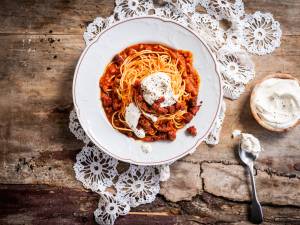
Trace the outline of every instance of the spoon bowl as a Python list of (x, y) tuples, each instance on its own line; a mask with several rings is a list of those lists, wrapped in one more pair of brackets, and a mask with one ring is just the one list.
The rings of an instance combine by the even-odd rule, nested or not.
[(253, 166), (254, 161), (256, 160), (258, 156), (257, 155), (250, 152), (248, 152), (242, 149), (241, 144), (240, 142), (239, 147), (239, 156), (241, 160), (245, 165), (249, 166)]

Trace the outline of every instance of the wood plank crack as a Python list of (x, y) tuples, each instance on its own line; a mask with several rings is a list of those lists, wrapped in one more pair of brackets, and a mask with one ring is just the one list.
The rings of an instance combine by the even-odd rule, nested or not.
[[(221, 163), (204, 163), (201, 165), (203, 172), (201, 175), (204, 185), (204, 191), (208, 192), (217, 196), (224, 197), (236, 201), (250, 201), (250, 192), (249, 177), (243, 167), (239, 165), (224, 165)], [(259, 199), (263, 203), (277, 205), (289, 205), (300, 206), (300, 179), (285, 177), (274, 175), (271, 176), (265, 172), (259, 171), (258, 169), (256, 177), (255, 175)], [(290, 189), (284, 189), (288, 185)]]

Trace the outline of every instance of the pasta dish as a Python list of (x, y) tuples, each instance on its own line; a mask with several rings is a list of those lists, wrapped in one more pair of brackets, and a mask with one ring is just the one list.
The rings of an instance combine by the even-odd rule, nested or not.
[[(182, 50), (176, 50), (160, 44), (146, 44), (142, 43), (128, 47), (116, 55), (107, 66), (104, 73), (100, 79), (101, 97), (102, 104), (107, 117), (113, 127), (122, 133), (130, 137), (148, 142), (160, 140), (174, 140), (176, 137), (176, 131), (189, 123), (199, 110), (201, 104), (197, 104), (197, 100), (200, 83), (200, 79), (196, 70), (193, 66), (193, 56), (191, 52)], [(192, 126), (187, 129), (187, 133), (195, 136), (197, 133), (196, 128)]]

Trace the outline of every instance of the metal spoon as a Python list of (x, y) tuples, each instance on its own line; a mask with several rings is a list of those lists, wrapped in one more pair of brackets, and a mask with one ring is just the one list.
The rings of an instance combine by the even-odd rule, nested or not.
[(251, 210), (251, 214), (250, 218), (251, 222), (256, 223), (254, 224), (259, 224), (263, 222), (263, 215), (262, 208), (258, 200), (256, 190), (254, 177), (253, 172), (253, 164), (257, 157), (257, 155), (247, 152), (241, 148), (241, 143), (239, 146), (239, 156), (241, 160), (247, 167), (250, 173), (252, 190), (252, 199)]

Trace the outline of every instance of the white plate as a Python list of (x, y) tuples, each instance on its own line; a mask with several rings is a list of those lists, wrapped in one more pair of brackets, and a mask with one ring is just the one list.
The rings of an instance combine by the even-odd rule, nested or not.
[[(85, 132), (96, 145), (105, 152), (117, 159), (131, 163), (143, 165), (153, 165), (162, 164), (174, 161), (184, 156), (195, 149), (205, 138), (210, 131), (220, 109), (222, 94), (222, 86), (215, 59), (207, 46), (200, 37), (190, 30), (175, 22), (151, 16), (132, 18), (118, 23), (100, 33), (97, 37), (83, 52), (78, 62), (74, 76), (73, 87), (73, 98), (76, 111), (80, 122)], [(122, 134), (113, 128), (107, 119), (101, 103), (100, 97), (99, 80), (103, 73), (106, 66), (116, 54), (125, 48), (137, 43), (160, 43), (176, 49), (188, 50), (193, 53), (194, 61), (194, 66), (200, 75), (201, 79), (198, 101), (203, 101), (202, 106), (197, 114), (187, 126), (195, 125), (198, 132), (196, 137), (186, 136), (185, 128), (178, 130), (176, 140), (169, 142), (155, 142), (151, 144), (153, 151), (147, 154), (141, 151), (141, 141), (137, 141)]]

